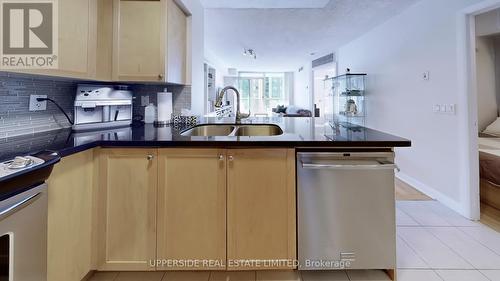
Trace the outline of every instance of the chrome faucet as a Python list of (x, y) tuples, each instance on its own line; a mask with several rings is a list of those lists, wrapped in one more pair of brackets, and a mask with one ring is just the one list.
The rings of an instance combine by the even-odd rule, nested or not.
[(217, 97), (215, 105), (215, 107), (222, 107), (222, 103), (224, 95), (228, 90), (232, 90), (236, 95), (237, 99), (236, 120), (236, 123), (240, 123), (242, 119), (248, 118), (250, 115), (250, 113), (246, 114), (247, 113), (241, 113), (240, 110), (240, 94), (238, 90), (234, 87), (230, 86), (226, 86), (228, 87), (223, 88), (220, 93)]

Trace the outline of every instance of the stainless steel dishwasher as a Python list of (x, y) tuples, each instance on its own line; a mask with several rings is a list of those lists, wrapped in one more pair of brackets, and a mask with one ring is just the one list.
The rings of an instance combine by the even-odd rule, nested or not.
[(396, 237), (395, 216), (394, 171), (397, 167), (394, 163), (394, 154), (390, 152), (358, 152), (354, 153), (334, 152), (298, 152), (297, 157), (298, 236), (299, 270), (326, 270), (350, 268), (355, 269), (394, 269), (396, 265)]

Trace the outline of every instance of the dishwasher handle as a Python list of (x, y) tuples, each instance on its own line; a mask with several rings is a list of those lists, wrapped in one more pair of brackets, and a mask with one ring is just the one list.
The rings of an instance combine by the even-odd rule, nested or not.
[(335, 164), (313, 163), (309, 163), (301, 162), (302, 168), (307, 169), (316, 169), (339, 170), (395, 170), (400, 171), (399, 167), (395, 164), (390, 162), (379, 162), (379, 164)]

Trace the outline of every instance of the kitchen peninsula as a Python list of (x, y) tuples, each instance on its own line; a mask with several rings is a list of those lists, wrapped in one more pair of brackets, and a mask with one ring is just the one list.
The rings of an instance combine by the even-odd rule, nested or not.
[[(48, 180), (48, 280), (76, 280), (95, 271), (231, 270), (262, 270), (304, 269), (302, 262), (312, 262), (317, 258), (339, 261), (346, 268), (385, 269), (393, 276), (395, 265), (394, 153), (393, 147), (410, 147), (411, 141), (371, 129), (359, 127), (354, 130), (336, 129), (313, 118), (250, 118), (237, 125), (232, 119), (207, 118), (199, 120), (197, 126), (232, 127), (222, 135), (206, 136), (193, 134), (192, 126), (163, 126), (143, 125), (113, 129), (105, 131), (73, 133), (69, 130), (59, 130), (23, 139), (26, 145), (15, 145), (16, 138), (4, 143), (0, 159), (7, 159), (13, 155), (24, 155), (43, 150), (55, 151), (61, 158)], [(354, 210), (366, 202), (370, 204), (371, 212), (350, 219), (377, 219), (378, 227), (366, 220), (366, 230), (353, 220), (353, 228), (342, 226), (358, 233), (350, 233), (351, 241), (334, 240), (339, 243), (362, 245), (364, 235), (372, 235), (380, 229), (382, 249), (370, 245), (368, 250), (380, 258), (375, 259), (362, 248), (349, 255), (344, 248), (339, 252), (331, 246), (310, 244), (312, 233), (304, 232), (305, 219), (312, 223), (325, 223), (308, 217), (314, 214), (307, 202), (301, 200), (302, 185), (312, 183), (300, 174), (303, 169), (319, 173), (314, 178), (329, 177), (328, 171), (338, 170), (332, 178), (358, 192), (357, 187), (346, 182), (345, 176), (361, 178), (368, 181), (363, 190), (378, 189), (377, 201), (367, 197), (353, 203)], [(263, 126), (274, 128), (272, 136), (261, 135)], [(328, 207), (329, 212), (337, 215), (340, 210)], [(342, 224), (347, 218), (334, 217)], [(339, 198), (354, 194), (338, 193)]]

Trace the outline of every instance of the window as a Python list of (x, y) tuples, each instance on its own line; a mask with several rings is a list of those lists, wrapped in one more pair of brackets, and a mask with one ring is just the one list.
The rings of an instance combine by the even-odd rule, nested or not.
[(291, 94), (286, 91), (286, 85), (287, 81), (285, 73), (240, 73), (238, 86), (241, 93), (241, 110), (244, 112), (250, 112), (254, 115), (271, 115), (272, 109), (278, 105), (289, 104), (289, 95)]

